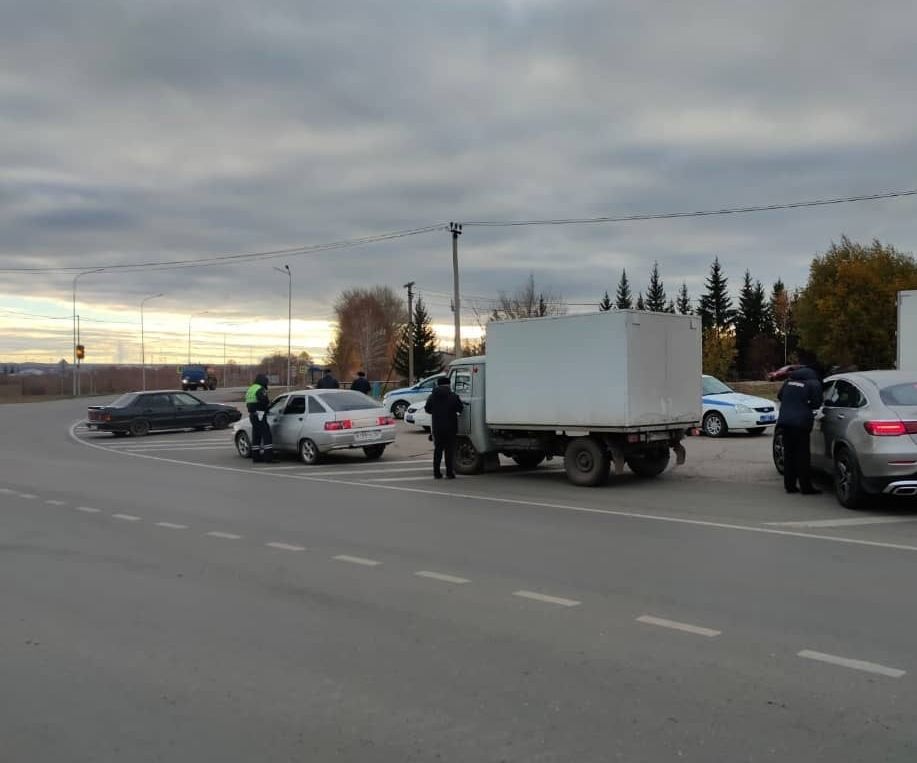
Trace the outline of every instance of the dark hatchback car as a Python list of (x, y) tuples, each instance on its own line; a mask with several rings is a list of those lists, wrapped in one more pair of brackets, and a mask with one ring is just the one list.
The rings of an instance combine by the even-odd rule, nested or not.
[(107, 406), (89, 406), (88, 411), (87, 426), (91, 429), (111, 432), (118, 436), (143, 436), (153, 430), (194, 428), (201, 430), (206, 428), (223, 429), (242, 418), (240, 411), (229, 405), (206, 402), (184, 391), (164, 390), (126, 393)]

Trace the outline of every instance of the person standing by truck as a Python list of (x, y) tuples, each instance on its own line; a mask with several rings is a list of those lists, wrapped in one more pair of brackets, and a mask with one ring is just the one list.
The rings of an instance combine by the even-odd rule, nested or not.
[(782, 435), (784, 451), (784, 485), (787, 493), (800, 493), (808, 495), (819, 494), (821, 491), (814, 487), (811, 480), (811, 467), (810, 438), (814, 422), (814, 413), (822, 404), (822, 390), (818, 374), (810, 367), (804, 366), (793, 371), (777, 395), (781, 404), (777, 425)]
[(263, 374), (258, 374), (246, 392), (245, 401), (249, 413), (252, 430), (252, 441), (251, 454), (253, 463), (270, 462), (274, 460), (272, 437), (269, 425), (266, 419), (266, 413), (270, 405), (270, 400), (267, 389), (268, 385), (268, 378)]
[(360, 392), (367, 395), (370, 395), (372, 388), (370, 383), (366, 378), (365, 372), (361, 370), (357, 374), (357, 378), (352, 381), (350, 389)]
[(325, 370), (324, 374), (315, 386), (319, 389), (337, 389), (341, 386), (338, 380), (333, 376), (331, 368)]
[(458, 425), (457, 416), (461, 414), (464, 406), (458, 395), (452, 391), (448, 377), (441, 377), (425, 403), (425, 411), (432, 416), (432, 434), (434, 442), (434, 478), (442, 479), (441, 462), (445, 455), (446, 478), (455, 479), (454, 466)]

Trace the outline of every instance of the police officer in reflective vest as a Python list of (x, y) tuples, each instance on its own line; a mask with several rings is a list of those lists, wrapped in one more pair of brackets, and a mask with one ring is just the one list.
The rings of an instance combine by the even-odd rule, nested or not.
[(252, 431), (251, 452), (252, 460), (256, 463), (273, 461), (274, 457), (271, 431), (265, 416), (270, 404), (270, 399), (267, 392), (268, 380), (264, 374), (259, 374), (246, 392), (245, 401), (249, 414)]

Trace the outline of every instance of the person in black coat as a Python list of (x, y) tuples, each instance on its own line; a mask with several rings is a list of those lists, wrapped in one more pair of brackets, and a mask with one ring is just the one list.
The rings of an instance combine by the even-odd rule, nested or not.
[(340, 385), (337, 379), (332, 374), (331, 369), (326, 369), (322, 377), (316, 385), (316, 388), (321, 389), (338, 389)]
[(351, 384), (351, 389), (365, 394), (370, 396), (372, 387), (370, 383), (366, 378), (365, 372), (361, 370), (357, 372), (357, 377)]
[(784, 485), (787, 493), (817, 494), (821, 492), (813, 486), (811, 481), (810, 448), (810, 438), (814, 422), (814, 414), (822, 405), (822, 386), (817, 373), (811, 367), (802, 367), (792, 372), (778, 394), (781, 405), (777, 424), (782, 433), (784, 452)]
[(432, 416), (432, 434), (434, 442), (434, 478), (442, 479), (441, 462), (445, 455), (446, 478), (455, 479), (454, 466), (458, 425), (457, 417), (462, 411), (464, 406), (460, 398), (451, 389), (449, 379), (442, 376), (425, 403), (425, 411)]

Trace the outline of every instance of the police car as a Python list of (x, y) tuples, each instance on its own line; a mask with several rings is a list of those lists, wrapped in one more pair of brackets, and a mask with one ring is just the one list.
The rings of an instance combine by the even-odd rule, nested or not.
[(702, 430), (705, 435), (712, 437), (721, 437), (731, 430), (744, 430), (753, 435), (761, 435), (770, 427), (776, 425), (777, 415), (776, 404), (769, 400), (737, 392), (713, 376), (703, 375), (702, 380), (702, 403), (703, 407)]

